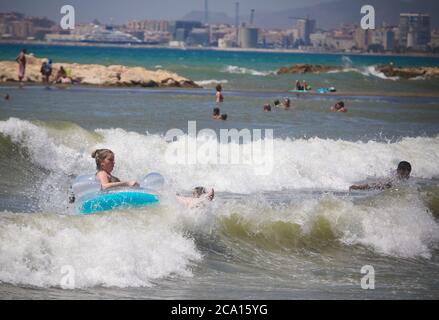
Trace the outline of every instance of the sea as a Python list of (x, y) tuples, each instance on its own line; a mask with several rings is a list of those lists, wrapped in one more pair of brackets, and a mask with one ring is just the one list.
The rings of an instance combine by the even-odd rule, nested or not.
[[(154, 70), (163, 69), (191, 79), (202, 87), (197, 89), (120, 87), (114, 88), (74, 85), (48, 88), (40, 84), (1, 84), (0, 91), (0, 299), (236, 299), (240, 300), (353, 299), (439, 299), (439, 79), (420, 77), (411, 80), (385, 76), (377, 70), (378, 65), (391, 63), (402, 67), (439, 66), (439, 57), (223, 51), (219, 50), (0, 44), (0, 60), (13, 60), (24, 45), (34, 56), (51, 58), (55, 62), (140, 66)], [(78, 175), (95, 173), (95, 163), (90, 154), (99, 147), (114, 150), (116, 162), (113, 174), (123, 180), (137, 180), (149, 172), (158, 172), (166, 179), (159, 206), (126, 209), (82, 216), (68, 200), (71, 183)], [(380, 182), (392, 179), (399, 161), (412, 163), (411, 178), (384, 190), (348, 191), (351, 184)], [(177, 193), (189, 196), (196, 185), (216, 190), (214, 200), (199, 208), (186, 208), (175, 199)], [(297, 63), (323, 64), (339, 67), (330, 73), (276, 75), (277, 69)], [(305, 80), (314, 88), (336, 87), (337, 94), (307, 95), (290, 92), (296, 80)], [(291, 100), (291, 108), (263, 112), (263, 105), (287, 97)], [(218, 106), (228, 117), (226, 121), (216, 121), (211, 118), (213, 108)], [(348, 113), (330, 113), (330, 107), (340, 100), (344, 101)], [(215, 87), (222, 84), (224, 100), (219, 106), (215, 101)]]

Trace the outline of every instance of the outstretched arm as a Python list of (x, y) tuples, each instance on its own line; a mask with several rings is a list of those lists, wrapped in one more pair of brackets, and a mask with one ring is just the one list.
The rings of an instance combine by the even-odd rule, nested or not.
[(102, 190), (105, 190), (112, 187), (116, 187), (125, 186), (130, 187), (139, 186), (139, 184), (138, 183), (134, 181), (116, 182), (111, 182), (109, 181), (107, 173), (103, 171), (101, 171), (97, 173), (97, 177), (99, 180), (100, 181)]

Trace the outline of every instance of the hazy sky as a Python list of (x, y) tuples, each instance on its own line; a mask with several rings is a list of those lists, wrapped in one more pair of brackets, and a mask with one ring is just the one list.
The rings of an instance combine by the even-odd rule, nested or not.
[[(204, 10), (204, 0), (0, 0), (0, 12), (15, 11), (21, 12), (27, 15), (46, 17), (55, 21), (60, 21), (61, 17), (60, 10), (61, 7), (68, 4), (73, 5), (76, 11), (76, 22), (89, 22), (96, 18), (102, 22), (106, 22), (123, 23), (129, 20), (136, 19), (160, 19), (171, 20), (180, 18), (191, 11), (195, 10), (199, 11)], [(240, 4), (240, 15), (245, 15), (249, 14), (252, 8), (256, 10), (256, 14), (266, 12), (275, 12), (287, 9), (307, 6), (319, 3), (332, 1), (330, 0), (239, 0)], [(216, 12), (224, 12), (233, 18), (235, 14), (235, 4), (237, 0), (209, 0), (209, 11)]]

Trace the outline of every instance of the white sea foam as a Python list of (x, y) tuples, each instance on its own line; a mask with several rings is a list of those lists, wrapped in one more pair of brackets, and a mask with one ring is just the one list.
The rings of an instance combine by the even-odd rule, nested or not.
[(267, 76), (273, 74), (273, 71), (258, 71), (253, 69), (242, 67), (232, 65), (228, 65), (223, 71), (224, 72), (234, 74), (248, 74), (256, 76)]
[[(438, 177), (439, 137), (404, 138), (398, 142), (390, 143), (372, 141), (360, 142), (315, 138), (301, 139), (274, 139), (274, 170), (270, 176), (255, 176), (253, 167), (242, 165), (170, 165), (165, 162), (165, 153), (170, 144), (184, 144), (184, 139), (168, 143), (163, 136), (142, 134), (119, 129), (100, 129), (90, 132), (76, 126), (58, 129), (39, 123), (12, 118), (0, 122), (0, 133), (28, 151), (30, 162), (50, 171), (36, 186), (41, 211), (54, 213), (18, 214), (0, 212), (0, 282), (41, 286), (60, 286), (63, 266), (71, 266), (75, 272), (75, 287), (108, 286), (126, 287), (150, 286), (155, 279), (173, 276), (191, 276), (191, 265), (203, 259), (193, 239), (187, 236), (187, 230), (211, 230), (209, 224), (216, 223), (212, 216), (203, 215), (201, 220), (196, 212), (180, 214), (176, 206), (165, 202), (162, 206), (148, 209), (148, 214), (141, 210), (82, 216), (66, 215), (66, 183), (71, 173), (80, 174), (94, 171), (95, 164), (90, 154), (93, 149), (104, 147), (112, 149), (116, 155), (116, 175), (123, 179), (136, 179), (151, 171), (158, 171), (164, 175), (170, 194), (175, 194), (175, 190), (188, 190), (197, 185), (212, 186), (218, 191), (246, 194), (243, 199), (227, 201), (217, 198), (211, 213), (216, 216), (238, 213), (259, 223), (270, 221), (283, 221), (298, 224), (304, 234), (310, 234), (317, 217), (322, 216), (328, 221), (337, 239), (346, 245), (364, 245), (382, 254), (401, 257), (431, 257), (431, 244), (437, 244), (439, 231), (437, 224), (416, 191), (410, 189), (388, 192), (369, 199), (363, 203), (330, 195), (298, 198), (293, 205), (280, 207), (263, 201), (261, 191), (279, 191), (283, 189), (346, 191), (350, 184), (371, 177), (385, 177), (392, 171), (400, 160), (409, 160), (413, 166), (412, 176), (424, 178)], [(244, 151), (252, 147), (252, 143), (239, 146)]]
[(401, 79), (398, 77), (389, 77), (384, 74), (384, 73), (377, 70), (377, 66), (374, 65), (361, 67), (353, 67), (350, 65), (346, 65), (342, 69), (329, 71), (327, 72), (331, 74), (340, 73), (347, 73), (352, 72), (362, 74), (363, 76), (370, 77), (374, 77), (385, 80), (391, 80), (395, 81)]
[[(317, 138), (285, 139), (275, 138), (273, 144), (273, 169), (270, 176), (256, 175), (254, 165), (263, 163), (267, 155), (252, 154), (256, 158), (249, 164), (225, 164), (210, 162), (203, 164), (174, 164), (166, 162), (166, 154), (171, 144), (162, 136), (141, 134), (120, 129), (97, 129), (94, 133), (102, 138), (96, 139), (91, 135), (80, 134), (82, 129), (76, 130), (84, 143), (81, 147), (77, 142), (78, 137), (73, 134), (60, 140), (60, 133), (31, 123), (28, 121), (13, 118), (0, 122), (0, 132), (28, 150), (33, 163), (52, 172), (68, 175), (94, 171), (95, 164), (90, 155), (95, 148), (111, 148), (116, 154), (115, 175), (127, 180), (136, 179), (151, 171), (161, 172), (177, 189), (188, 189), (194, 184), (211, 185), (220, 191), (247, 193), (278, 190), (285, 188), (302, 189), (347, 190), (350, 184), (372, 177), (380, 178), (388, 176), (402, 159), (413, 163), (412, 175), (421, 178), (433, 178), (439, 176), (439, 168), (436, 164), (439, 157), (439, 137), (407, 137), (393, 143), (371, 141), (361, 142)], [(171, 142), (176, 149), (186, 150), (186, 141), (194, 143), (197, 147), (196, 153), (207, 147), (218, 147), (218, 141), (190, 138)], [(255, 141), (238, 146), (243, 155), (250, 154), (259, 142)], [(229, 147), (237, 146), (230, 142)]]
[(228, 80), (221, 80), (211, 79), (209, 80), (205, 80), (195, 81), (196, 84), (202, 86), (206, 86), (220, 84), (224, 84), (228, 83)]
[(65, 267), (72, 271), (73, 288), (79, 288), (98, 286), (107, 286), (128, 287), (151, 286), (151, 280), (169, 276), (191, 276), (190, 265), (202, 258), (192, 239), (185, 237), (183, 233), (172, 226), (172, 219), (161, 213), (150, 209), (147, 214), (141, 211), (88, 216), (63, 216), (51, 214), (15, 214), (4, 212), (0, 214), (0, 281), (15, 284), (24, 284), (45, 287), (62, 285)]

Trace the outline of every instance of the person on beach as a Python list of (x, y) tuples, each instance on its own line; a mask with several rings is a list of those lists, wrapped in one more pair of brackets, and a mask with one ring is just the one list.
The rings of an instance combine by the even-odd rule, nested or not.
[(42, 73), (43, 83), (49, 84), (49, 79), (52, 73), (52, 61), (50, 58), (47, 62), (45, 61), (43, 62), (41, 67), (40, 70), (41, 75)]
[(16, 58), (15, 60), (16, 60), (19, 66), (18, 71), (18, 79), (21, 85), (25, 76), (26, 66), (26, 52), (27, 52), (25, 48), (23, 48), (20, 53)]
[(401, 161), (398, 165), (396, 171), (396, 175), (387, 181), (369, 184), (355, 185), (350, 186), (349, 190), (364, 190), (377, 189), (381, 190), (388, 189), (392, 187), (397, 183), (409, 179), (412, 168), (410, 163), (406, 161)]
[(208, 202), (213, 200), (214, 196), (214, 191), (213, 187), (208, 193), (207, 190), (203, 187), (197, 187), (193, 189), (192, 197), (187, 197), (176, 194), (178, 195), (176, 197), (178, 201), (179, 202), (189, 208), (195, 208), (203, 206), (207, 204)]
[(107, 149), (98, 149), (93, 152), (91, 156), (95, 159), (97, 171), (96, 176), (100, 180), (102, 191), (112, 187), (119, 187), (123, 186), (130, 187), (138, 187), (139, 183), (135, 181), (127, 181), (121, 182), (118, 178), (113, 176), (111, 173), (113, 170), (115, 163), (115, 155), (111, 150)]
[(224, 100), (224, 98), (222, 94), (222, 87), (219, 83), (216, 87), (216, 103), (222, 103)]
[(333, 106), (329, 109), (333, 112), (347, 112), (347, 109), (346, 109), (343, 101), (340, 101), (338, 102)]
[(72, 81), (68, 76), (67, 78), (67, 73), (63, 66), (60, 66), (60, 68), (57, 73), (55, 77), (54, 83), (71, 84), (72, 82)]
[(212, 118), (215, 120), (227, 120), (227, 114), (220, 114), (220, 109), (217, 107), (216, 106), (213, 110)]
[(271, 105), (269, 104), (265, 104), (263, 107), (263, 111), (266, 112), (271, 112)]

